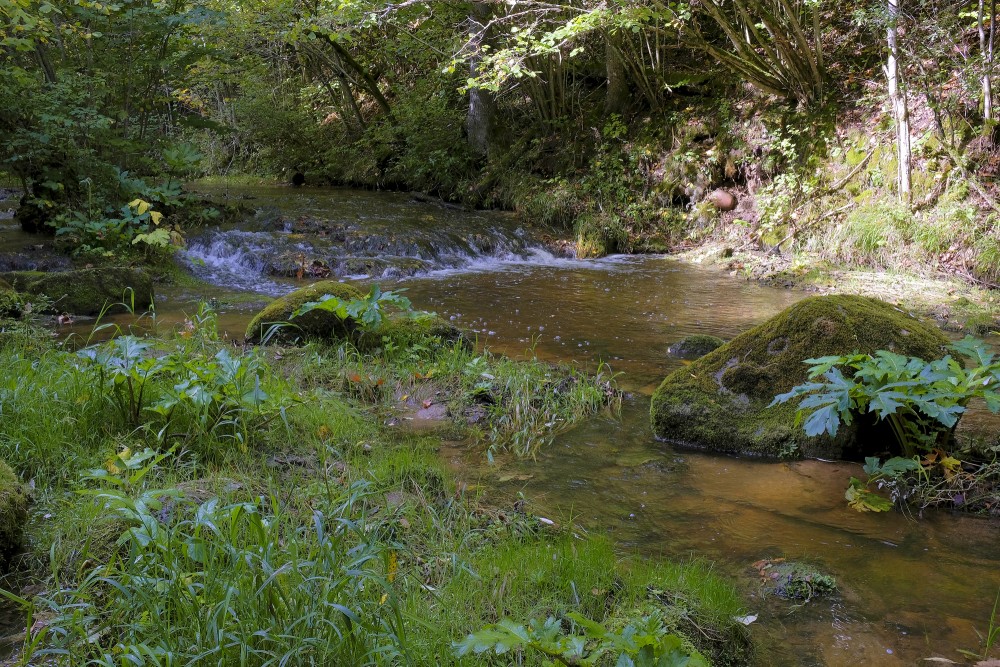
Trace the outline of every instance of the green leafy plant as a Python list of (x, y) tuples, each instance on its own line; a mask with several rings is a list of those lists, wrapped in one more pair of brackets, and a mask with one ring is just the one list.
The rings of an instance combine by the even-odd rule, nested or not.
[(211, 344), (215, 335), (215, 318), (204, 306), (190, 326), (166, 351), (149, 341), (132, 336), (120, 336), (109, 341), (84, 348), (78, 352), (77, 372), (91, 376), (125, 429), (146, 429), (161, 445), (170, 442), (194, 443), (204, 440), (235, 442), (245, 452), (251, 435), (279, 415), (283, 418), (287, 402), (273, 399), (262, 385), (268, 370), (257, 352), (235, 356), (226, 348)]
[[(852, 476), (845, 497), (850, 507), (860, 512), (882, 512), (892, 509), (893, 501), (898, 497), (899, 482), (912, 473), (924, 474), (924, 468), (916, 458), (893, 457), (883, 463), (876, 457), (867, 457), (863, 468), (868, 480), (864, 482)], [(880, 488), (889, 488), (891, 492), (891, 500), (869, 490), (873, 484)]]
[(411, 301), (401, 294), (402, 290), (383, 292), (377, 283), (362, 299), (344, 300), (332, 295), (325, 295), (316, 301), (306, 303), (292, 313), (292, 319), (316, 310), (334, 313), (341, 319), (350, 319), (360, 324), (364, 329), (375, 330), (381, 325), (386, 315), (386, 308), (391, 305), (407, 316), (417, 316), (427, 314), (420, 311), (414, 311)]
[(708, 662), (701, 654), (688, 648), (680, 637), (667, 632), (662, 615), (654, 613), (631, 622), (622, 631), (615, 631), (572, 611), (565, 616), (582, 634), (566, 633), (560, 620), (549, 616), (544, 622), (533, 618), (526, 626), (507, 619), (469, 635), (463, 641), (454, 643), (455, 652), (458, 657), (489, 652), (501, 655), (514, 650), (528, 649), (540, 652), (550, 659), (544, 664), (582, 665), (597, 665), (606, 654), (616, 657), (616, 667), (708, 667)]
[(950, 445), (953, 429), (972, 398), (981, 398), (992, 412), (1000, 411), (1000, 394), (996, 389), (1000, 376), (1000, 363), (981, 341), (967, 337), (950, 347), (957, 353), (971, 359), (975, 365), (965, 369), (961, 362), (950, 355), (930, 362), (881, 350), (872, 355), (860, 354), (809, 359), (804, 362), (810, 364), (809, 380), (813, 380), (775, 397), (772, 405), (803, 397), (796, 418), (810, 437), (826, 433), (835, 437), (841, 424), (851, 425), (858, 415), (872, 413), (889, 424), (901, 452), (907, 457)]
[(195, 664), (207, 659), (220, 664), (362, 664), (377, 653), (389, 662), (407, 662), (403, 620), (391, 575), (384, 574), (388, 548), (370, 534), (363, 512), (366, 484), (357, 483), (345, 488), (325, 486), (312, 499), (313, 521), (302, 526), (282, 511), (283, 503), (273, 496), (251, 501), (223, 503), (216, 497), (197, 504), (179, 490), (150, 487), (146, 478), (168, 456), (147, 450), (140, 453), (123, 452), (108, 467), (86, 473), (79, 493), (100, 507), (98, 523), (112, 528), (116, 547), (106, 556), (91, 554), (79, 579), (30, 600), (5, 592), (6, 597), (24, 606), (32, 617), (43, 611), (48, 623), (30, 628), (20, 656), (21, 663), (114, 665)]

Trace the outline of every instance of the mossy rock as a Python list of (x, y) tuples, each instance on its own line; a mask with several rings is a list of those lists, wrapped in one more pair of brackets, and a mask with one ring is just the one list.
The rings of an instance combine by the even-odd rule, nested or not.
[(869, 455), (881, 454), (890, 440), (870, 420), (858, 419), (850, 427), (842, 426), (835, 438), (825, 435), (809, 438), (795, 422), (798, 400), (768, 407), (774, 397), (807, 380), (808, 365), (803, 360), (823, 356), (874, 352), (881, 349), (929, 360), (941, 357), (949, 340), (936, 328), (923, 323), (882, 301), (858, 296), (840, 295), (807, 298), (666, 378), (653, 395), (651, 409), (652, 428), (657, 437), (681, 445), (729, 453), (778, 458), (818, 457), (860, 460)]
[(775, 595), (789, 600), (808, 601), (814, 598), (832, 595), (838, 591), (836, 579), (812, 566), (804, 563), (778, 559), (757, 561), (752, 566), (760, 577), (765, 595)]
[[(318, 301), (325, 295), (331, 295), (345, 301), (361, 299), (363, 295), (352, 285), (330, 280), (316, 282), (275, 300), (264, 308), (251, 320), (246, 331), (247, 342), (260, 343), (274, 324), (290, 322), (294, 312), (306, 303)], [(278, 329), (274, 335), (276, 341), (288, 342), (297, 339), (320, 339), (333, 340), (349, 338), (356, 327), (354, 322), (350, 318), (342, 319), (332, 312), (313, 310), (294, 319), (294, 326), (285, 326)]]
[(329, 280), (315, 283), (277, 299), (260, 311), (251, 321), (246, 332), (246, 340), (251, 343), (260, 343), (274, 324), (291, 322), (292, 326), (280, 327), (271, 338), (277, 342), (291, 342), (297, 340), (350, 341), (362, 352), (372, 352), (387, 341), (399, 346), (408, 347), (418, 343), (443, 344), (459, 344), (468, 349), (472, 349), (472, 341), (464, 331), (435, 315), (416, 317), (395, 316), (385, 319), (376, 331), (364, 331), (350, 318), (342, 319), (332, 312), (315, 310), (292, 319), (292, 314), (305, 303), (319, 301), (324, 295), (331, 295), (346, 301), (361, 299), (364, 295), (351, 285)]
[(67, 312), (78, 315), (97, 315), (103, 312), (122, 312), (129, 309), (141, 311), (154, 302), (153, 280), (145, 270), (130, 268), (102, 267), (56, 272), (40, 272), (28, 271), (7, 273), (2, 276), (23, 294), (46, 297), (52, 301), (51, 310), (58, 312)]
[(20, 549), (24, 525), (27, 520), (29, 499), (25, 489), (12, 469), (4, 462), (0, 460), (0, 558), (5, 562)]
[(668, 354), (674, 357), (682, 359), (691, 360), (699, 358), (715, 350), (725, 344), (725, 340), (714, 336), (703, 334), (693, 334), (685, 337), (679, 341), (669, 346), (668, 350)]

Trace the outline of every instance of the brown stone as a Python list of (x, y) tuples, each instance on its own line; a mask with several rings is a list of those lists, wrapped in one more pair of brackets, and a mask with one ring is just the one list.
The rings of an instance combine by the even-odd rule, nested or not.
[(708, 200), (714, 204), (719, 211), (730, 211), (735, 209), (738, 203), (735, 195), (728, 191), (723, 189), (717, 189), (708, 194)]

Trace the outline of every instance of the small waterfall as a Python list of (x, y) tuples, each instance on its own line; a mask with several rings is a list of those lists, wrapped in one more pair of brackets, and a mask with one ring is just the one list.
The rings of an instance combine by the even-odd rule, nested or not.
[(470, 231), (450, 226), (439, 228), (427, 227), (390, 231), (383, 225), (347, 224), (278, 218), (269, 222), (261, 232), (241, 229), (213, 229), (191, 239), (182, 255), (195, 275), (214, 284), (277, 295), (292, 288), (281, 279), (295, 278), (400, 279), (412, 276), (445, 275), (466, 271), (486, 271), (526, 265), (552, 265), (573, 260), (559, 257), (540, 240), (535, 240), (522, 228), (509, 229), (500, 225), (477, 225)]

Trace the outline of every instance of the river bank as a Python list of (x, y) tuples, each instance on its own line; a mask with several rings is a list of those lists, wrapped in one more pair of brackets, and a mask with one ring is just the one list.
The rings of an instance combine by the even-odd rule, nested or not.
[(763, 284), (799, 290), (812, 294), (852, 294), (877, 298), (933, 320), (944, 330), (988, 337), (1000, 325), (1000, 298), (995, 290), (965, 276), (940, 273), (920, 274), (905, 270), (873, 270), (869, 267), (833, 264), (816, 255), (801, 253), (792, 255), (742, 249), (734, 251), (733, 246), (717, 242), (708, 242), (699, 246), (682, 250), (675, 254), (679, 259), (699, 265), (716, 267), (730, 273), (734, 278), (752, 280)]

